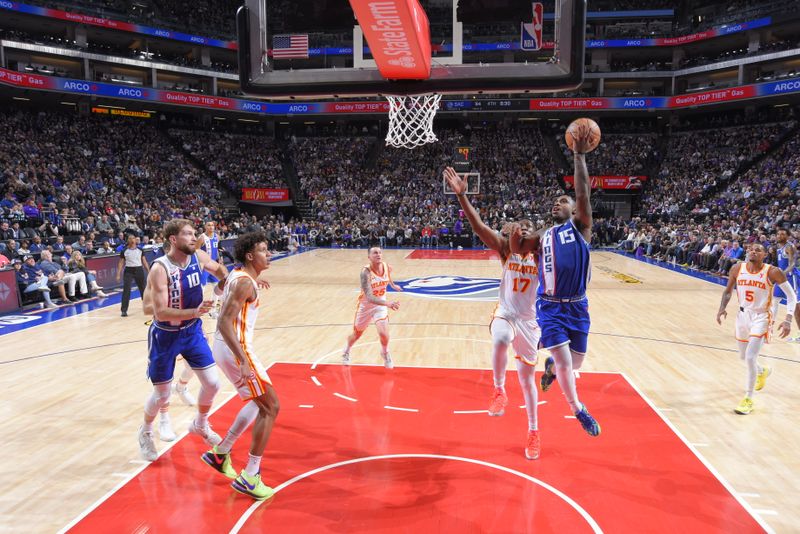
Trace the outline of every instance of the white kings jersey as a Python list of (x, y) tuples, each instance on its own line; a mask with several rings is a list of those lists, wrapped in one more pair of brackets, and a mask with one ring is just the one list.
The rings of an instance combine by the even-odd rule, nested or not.
[[(365, 266), (369, 271), (369, 284), (372, 295), (378, 298), (383, 298), (385, 295), (387, 287), (391, 281), (388, 264), (384, 262), (381, 264), (383, 268), (383, 275), (380, 275), (371, 269), (370, 265)], [(362, 289), (358, 299), (359, 305), (362, 307), (372, 307), (379, 306), (366, 299)]]
[(747, 267), (747, 263), (741, 263), (736, 282), (738, 299), (741, 308), (754, 312), (759, 313), (769, 312), (772, 305), (773, 283), (770, 281), (768, 276), (770, 265), (766, 264), (757, 272), (751, 273)]
[[(234, 320), (234, 328), (239, 342), (247, 354), (251, 350), (254, 328), (257, 318), (260, 299), (258, 297), (253, 302), (245, 302), (238, 312)], [(258, 296), (258, 287), (256, 281), (247, 273), (241, 269), (235, 269), (228, 275), (221, 300), (224, 306), (224, 304), (228, 298), (235, 281), (243, 278), (246, 281), (238, 283), (250, 283)], [(214, 335), (221, 340), (223, 339), (218, 327)]]
[(499, 301), (495, 315), (501, 317), (510, 314), (515, 318), (526, 319), (535, 318), (535, 306), (537, 291), (539, 283), (538, 270), (533, 253), (524, 258), (517, 254), (512, 254), (505, 262), (499, 289)]

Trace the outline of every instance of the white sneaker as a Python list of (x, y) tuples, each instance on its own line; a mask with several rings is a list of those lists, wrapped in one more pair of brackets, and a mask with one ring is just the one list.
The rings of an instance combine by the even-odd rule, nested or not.
[(183, 403), (188, 406), (196, 406), (196, 400), (195, 398), (187, 388), (189, 387), (179, 388), (179, 383), (175, 382), (173, 386), (173, 390), (179, 397)]
[(343, 353), (342, 356), (342, 363), (345, 365), (349, 365), (351, 361), (349, 353)]
[(144, 431), (143, 426), (140, 426), (138, 430), (138, 439), (141, 455), (144, 460), (151, 462), (157, 460), (158, 454), (154, 443), (152, 431)]
[(162, 441), (169, 442), (175, 441), (177, 437), (171, 425), (170, 418), (160, 417), (158, 429), (159, 437)]
[(195, 434), (199, 436), (204, 440), (206, 444), (212, 447), (218, 445), (222, 440), (220, 436), (212, 430), (210, 426), (207, 425), (205, 428), (201, 428), (197, 427), (194, 420), (190, 424), (188, 429), (190, 433)]
[(96, 293), (96, 295), (100, 298), (105, 298), (109, 296), (101, 290), (97, 290)]
[(384, 365), (386, 369), (393, 369), (393, 362), (390, 354), (388, 353), (384, 355), (382, 355), (382, 357), (384, 361)]

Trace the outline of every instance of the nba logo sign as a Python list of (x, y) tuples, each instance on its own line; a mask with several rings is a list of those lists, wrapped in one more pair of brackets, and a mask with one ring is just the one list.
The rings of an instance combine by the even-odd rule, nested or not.
[(537, 2), (532, 4), (533, 12), (533, 21), (530, 23), (521, 22), (521, 39), (520, 48), (523, 50), (535, 51), (541, 49), (542, 45), (543, 13), (543, 3)]

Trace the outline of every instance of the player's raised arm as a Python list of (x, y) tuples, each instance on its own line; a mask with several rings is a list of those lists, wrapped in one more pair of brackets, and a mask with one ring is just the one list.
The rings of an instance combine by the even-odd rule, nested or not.
[(591, 241), (592, 219), (592, 211), (590, 199), (590, 181), (589, 174), (585, 159), (585, 154), (591, 151), (591, 129), (584, 126), (576, 126), (573, 131), (574, 169), (574, 185), (576, 197), (576, 210), (573, 220), (586, 241)]
[(467, 188), (467, 184), (466, 180), (460, 177), (452, 167), (447, 167), (444, 171), (443, 175), (454, 192), (472, 227), (474, 232), (482, 241), (486, 246), (500, 253), (504, 260), (508, 255), (508, 250), (506, 242), (500, 235), (486, 225), (481, 219), (477, 211), (471, 204), (466, 194)]
[(718, 324), (722, 325), (722, 319), (726, 318), (727, 316), (726, 308), (732, 296), (735, 286), (740, 267), (744, 263), (738, 263), (731, 266), (728, 276), (728, 282), (724, 291), (723, 292), (719, 309), (716, 318)]

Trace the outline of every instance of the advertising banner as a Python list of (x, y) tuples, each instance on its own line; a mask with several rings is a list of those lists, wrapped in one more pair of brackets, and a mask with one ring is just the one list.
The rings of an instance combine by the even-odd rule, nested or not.
[(15, 269), (12, 267), (0, 269), (0, 314), (9, 312), (19, 309), (19, 304), (18, 287), (16, 281)]
[(119, 21), (78, 13), (64, 11), (19, 3), (0, 0), (0, 8), (21, 13), (57, 19), (105, 28), (135, 33), (196, 44), (236, 50), (238, 47), (236, 41), (226, 41), (183, 33), (170, 30), (160, 29), (132, 23)]
[[(383, 114), (388, 112), (389, 104), (385, 101), (272, 103), (138, 87), (123, 86), (107, 83), (86, 81), (23, 73), (0, 68), (0, 83), (23, 88), (46, 90), (152, 102), (157, 102), (217, 110), (225, 110), (268, 115), (299, 115), (376, 113)], [(542, 111), (625, 110), (644, 110), (671, 109), (800, 92), (800, 78), (791, 80), (754, 84), (668, 97), (591, 97), (569, 98), (497, 99), (443, 100), (440, 107), (444, 111), (480, 111), (521, 110)]]
[[(590, 176), (592, 189), (640, 189), (647, 178), (646, 176), (625, 176), (603, 175), (601, 176)], [(568, 175), (563, 178), (571, 190), (574, 186), (574, 175)]]
[(287, 189), (250, 188), (242, 188), (242, 201), (269, 203), (274, 202), (280, 202), (289, 200), (289, 190)]

